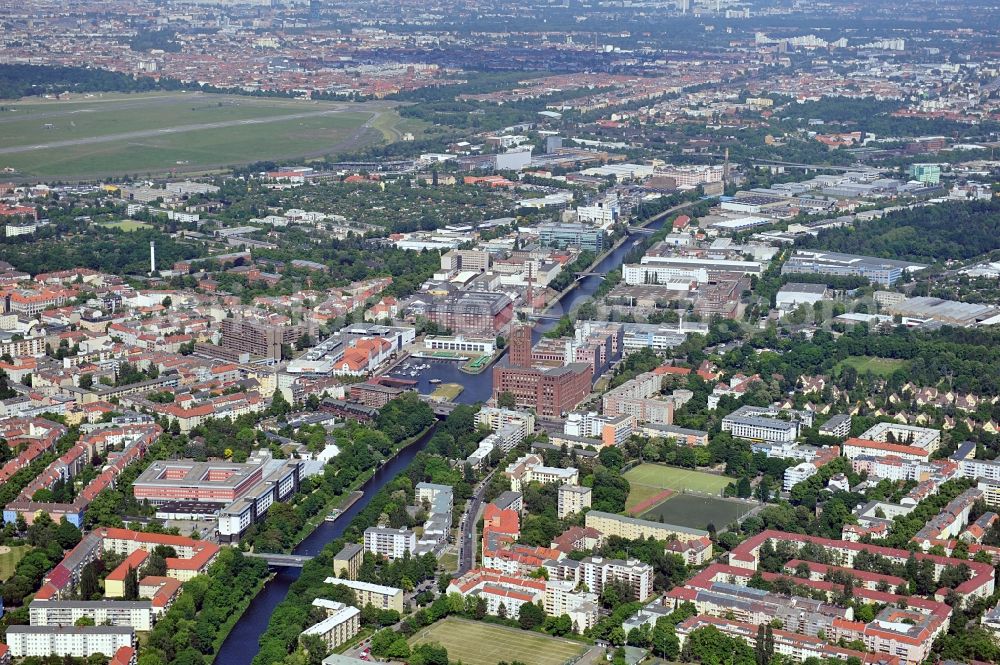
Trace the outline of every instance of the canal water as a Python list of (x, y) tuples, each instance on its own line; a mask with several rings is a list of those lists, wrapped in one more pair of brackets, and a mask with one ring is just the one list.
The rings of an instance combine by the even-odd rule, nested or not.
[[(276, 576), (269, 581), (248, 608), (222, 645), (216, 660), (221, 665), (249, 665), (258, 651), (258, 642), (267, 627), (271, 615), (277, 605), (284, 599), (300, 572), (299, 568), (278, 568)], [(326, 544), (341, 536), (355, 516), (367, 506), (373, 496), (383, 487), (409, 466), (415, 455), (425, 447), (434, 433), (433, 428), (417, 441), (405, 448), (378, 470), (362, 487), (364, 495), (333, 522), (323, 522), (294, 549), (293, 553), (299, 555), (318, 555)]]
[[(299, 568), (281, 568), (251, 604), (222, 645), (216, 660), (220, 665), (250, 665), (258, 650), (259, 639), (266, 629), (272, 612), (287, 594), (290, 586), (299, 575)], [(433, 431), (405, 449), (379, 470), (363, 487), (364, 496), (332, 523), (324, 522), (293, 551), (296, 555), (317, 555), (327, 543), (341, 536), (349, 523), (368, 503), (373, 495), (409, 465), (416, 453), (423, 449), (432, 435)], [(410, 377), (407, 372), (399, 372), (398, 377), (418, 380), (418, 390), (422, 393), (431, 393), (436, 385), (429, 382), (435, 378), (446, 383), (460, 383), (465, 389), (456, 401), (460, 403), (485, 402), (491, 395), (493, 367), (507, 364), (507, 354), (481, 374), (473, 375), (459, 371), (459, 362), (415, 359), (411, 362), (431, 365), (415, 377)], [(602, 276), (587, 276), (546, 313), (559, 317), (592, 297), (602, 282)], [(599, 263), (593, 271), (602, 273), (619, 268), (637, 243), (645, 237), (636, 234), (628, 239)], [(532, 335), (536, 340), (556, 324), (556, 320), (538, 321)], [(664, 223), (665, 217), (650, 224), (649, 228), (659, 228)]]

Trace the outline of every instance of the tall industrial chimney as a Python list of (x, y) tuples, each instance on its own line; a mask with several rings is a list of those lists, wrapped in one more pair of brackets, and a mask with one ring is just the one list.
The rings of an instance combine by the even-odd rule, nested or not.
[(150, 241), (150, 274), (152, 275), (156, 272), (155, 255), (155, 241)]

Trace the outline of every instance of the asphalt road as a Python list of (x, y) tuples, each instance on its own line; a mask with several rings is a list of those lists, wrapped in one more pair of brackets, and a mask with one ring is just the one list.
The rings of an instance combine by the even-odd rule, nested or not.
[(477, 550), (475, 537), (478, 514), (483, 502), (485, 490), (496, 470), (495, 468), (480, 483), (476, 488), (473, 495), (467, 503), (466, 510), (463, 516), (460, 537), (458, 567), (457, 574), (460, 576), (467, 572), (473, 567)]

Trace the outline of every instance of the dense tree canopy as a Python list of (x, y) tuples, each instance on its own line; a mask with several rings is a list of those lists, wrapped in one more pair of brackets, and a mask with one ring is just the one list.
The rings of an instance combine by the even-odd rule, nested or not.
[(965, 260), (1000, 248), (1000, 201), (953, 202), (892, 212), (880, 219), (856, 223), (852, 226), (822, 230), (817, 237), (804, 240), (803, 245), (812, 248), (820, 248), (842, 252), (932, 263), (950, 260)]
[(156, 79), (144, 77), (137, 78), (126, 74), (91, 68), (12, 64), (1, 64), (0, 69), (0, 98), (11, 99), (35, 95), (69, 92), (100, 92), (104, 91), (127, 92), (137, 92), (153, 90), (177, 90), (182, 88), (181, 82), (167, 78)]

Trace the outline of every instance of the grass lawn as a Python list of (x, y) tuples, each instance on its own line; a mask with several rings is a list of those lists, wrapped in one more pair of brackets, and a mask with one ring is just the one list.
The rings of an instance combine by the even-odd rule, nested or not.
[(439, 558), (438, 562), (441, 569), (449, 572), (456, 571), (458, 564), (458, 554), (451, 552), (444, 552)]
[(141, 229), (153, 228), (151, 224), (135, 220), (120, 220), (120, 221), (100, 223), (100, 226), (107, 228), (111, 228), (118, 229), (125, 232), (129, 232)]
[(437, 642), (447, 649), (450, 662), (460, 661), (466, 665), (495, 665), (501, 661), (520, 661), (534, 665), (561, 665), (585, 652), (586, 646), (572, 641), (549, 637), (541, 634), (500, 626), (449, 617), (419, 631), (409, 641), (411, 646), (424, 643)]
[(437, 386), (430, 396), (431, 400), (449, 401), (453, 401), (463, 392), (464, 388), (461, 384), (453, 383), (444, 383)]
[(644, 513), (640, 518), (652, 521), (705, 530), (708, 524), (714, 524), (717, 530), (721, 530), (727, 525), (735, 521), (749, 511), (754, 506), (736, 501), (691, 494), (677, 494)]
[(32, 547), (25, 545), (7, 547), (0, 555), (0, 581), (5, 581), (13, 576), (17, 564), (31, 549)]
[(835, 367), (835, 373), (839, 374), (847, 366), (853, 367), (859, 374), (863, 374), (869, 371), (878, 376), (889, 376), (897, 370), (905, 368), (907, 364), (906, 360), (874, 357), (868, 356), (851, 356), (839, 362)]
[[(67, 102), (43, 101), (16, 102), (0, 115), (0, 167), (11, 167), (26, 175), (72, 177), (105, 174), (187, 171), (245, 163), (260, 160), (332, 154), (402, 135), (399, 127), (412, 125), (384, 105), (257, 98), (197, 93), (168, 93), (145, 95), (98, 95)], [(378, 127), (364, 127), (369, 122)]]
[(371, 124), (372, 128), (380, 132), (383, 138), (387, 142), (396, 142), (402, 140), (404, 134), (408, 132), (414, 134), (415, 138), (419, 138), (422, 134), (423, 125), (419, 122), (409, 118), (402, 118), (395, 110), (385, 112), (373, 120)]
[[(733, 479), (728, 477), (691, 470), (655, 464), (646, 463), (629, 470), (623, 475), (632, 486), (632, 491), (642, 493), (648, 498), (663, 489), (670, 489), (679, 492), (686, 490), (718, 495)], [(633, 497), (630, 492), (629, 502)], [(641, 503), (639, 499), (634, 504)]]

